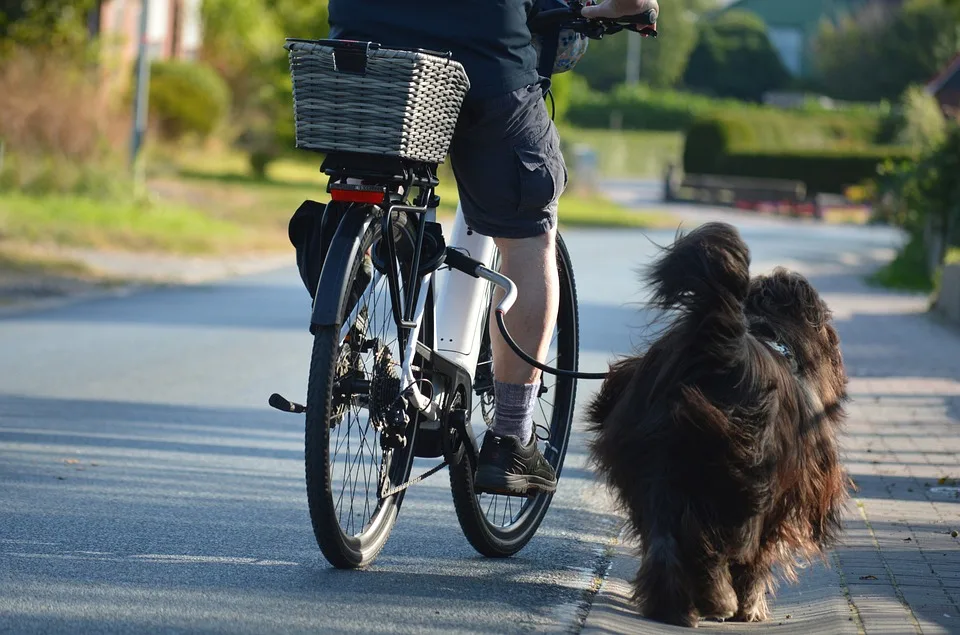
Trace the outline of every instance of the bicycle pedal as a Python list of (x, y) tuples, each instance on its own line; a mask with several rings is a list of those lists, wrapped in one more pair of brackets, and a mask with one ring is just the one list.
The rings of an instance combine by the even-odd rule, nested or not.
[(306, 406), (288, 400), (282, 396), (274, 392), (270, 397), (268, 402), (270, 406), (278, 410), (285, 412), (297, 414), (301, 414), (306, 412)]

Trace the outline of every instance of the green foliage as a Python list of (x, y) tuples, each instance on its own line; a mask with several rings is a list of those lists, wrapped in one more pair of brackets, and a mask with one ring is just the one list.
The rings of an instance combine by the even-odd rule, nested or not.
[(906, 290), (931, 291), (934, 287), (934, 280), (929, 271), (927, 250), (922, 237), (918, 235), (912, 235), (894, 259), (885, 266), (875, 272), (870, 278), (872, 282), (889, 288)]
[(813, 48), (817, 53), (816, 63), (823, 88), (831, 96), (842, 99), (863, 100), (897, 99), (910, 84), (925, 82), (942, 68), (960, 49), (960, 16), (940, 0), (910, 0), (901, 8), (871, 3), (858, 15), (841, 20), (839, 25), (825, 24)]
[(756, 136), (753, 130), (742, 117), (730, 114), (726, 116), (720, 115), (704, 118), (692, 124), (685, 137), (683, 156), (685, 172), (696, 174), (720, 174), (722, 162), (727, 155), (738, 148), (748, 148), (756, 144)]
[(874, 275), (874, 280), (887, 286), (925, 290), (933, 289), (940, 272), (940, 266), (956, 259), (960, 242), (960, 126), (952, 125), (941, 143), (928, 151), (917, 161), (898, 162), (888, 161), (883, 166), (878, 180), (879, 208), (882, 218), (905, 229), (911, 238), (892, 263)]
[(151, 69), (149, 101), (151, 116), (166, 139), (177, 140), (188, 135), (194, 135), (205, 140), (217, 127), (226, 115), (230, 105), (230, 93), (226, 82), (210, 67), (200, 63), (180, 61), (159, 61), (152, 64)]
[[(658, 88), (669, 88), (677, 85), (687, 65), (687, 61), (698, 37), (697, 18), (714, 4), (704, 0), (672, 0), (661, 4), (657, 28), (663, 35), (657, 39), (649, 38), (642, 39), (640, 74), (642, 82)], [(606, 91), (625, 81), (628, 38), (628, 34), (618, 34), (598, 41), (591, 41), (587, 53), (577, 66), (577, 72), (585, 77), (592, 89)]]
[(0, 55), (7, 53), (13, 48), (22, 47), (26, 48), (80, 52), (88, 45), (86, 23), (88, 11), (94, 6), (94, 0), (0, 0)]
[(808, 192), (843, 193), (846, 188), (857, 184), (865, 180), (877, 177), (879, 166), (887, 160), (910, 160), (914, 157), (910, 151), (895, 147), (877, 147), (857, 150), (802, 150), (754, 152), (737, 152), (722, 156), (715, 165), (714, 174), (763, 178), (798, 180), (806, 184)]
[(945, 247), (960, 241), (960, 126), (951, 124), (944, 139), (939, 145), (928, 151), (916, 162), (890, 162), (883, 167), (879, 190), (895, 201), (889, 214), (891, 220), (912, 233), (923, 231), (928, 225), (942, 233)]
[(568, 115), (569, 122), (580, 127), (591, 128), (610, 128), (612, 119), (619, 119), (621, 128), (630, 129), (673, 131), (683, 130), (699, 117), (724, 109), (740, 109), (750, 107), (736, 100), (717, 100), (694, 94), (670, 90), (657, 90), (645, 85), (632, 86), (620, 85), (607, 94), (594, 91), (577, 91), (573, 96)]
[(905, 91), (898, 104), (884, 123), (884, 137), (899, 145), (904, 145), (927, 151), (940, 144), (946, 136), (947, 123), (937, 99), (926, 92), (923, 87), (914, 84)]
[(805, 181), (809, 191), (841, 193), (847, 187), (876, 176), (878, 164), (890, 157), (908, 158), (914, 155), (908, 148), (874, 146), (881, 122), (880, 114), (867, 112), (837, 113), (788, 112), (769, 109), (756, 109), (750, 112), (732, 111), (702, 118), (689, 128), (684, 149), (684, 170), (689, 173), (789, 179)]
[[(588, 93), (589, 88), (585, 79), (572, 71), (554, 75), (551, 82), (551, 92), (553, 100), (551, 111), (556, 122), (564, 122), (575, 95)], [(550, 104), (548, 99), (548, 108)]]
[(127, 195), (133, 190), (132, 182), (127, 178), (124, 166), (114, 158), (99, 157), (95, 160), (78, 161), (58, 154), (23, 154), (7, 152), (0, 175), (0, 192), (17, 192), (30, 195), (66, 194), (81, 196), (89, 199), (103, 201)]
[(328, 34), (328, 14), (326, 0), (305, 3), (299, 0), (203, 0), (202, 11), (205, 27), (203, 58), (218, 70), (226, 80), (232, 93), (235, 124), (241, 132), (237, 140), (239, 146), (250, 154), (252, 172), (265, 175), (268, 164), (283, 152), (294, 147), (292, 95), (287, 54), (282, 45), (286, 37), (321, 39)]
[(880, 114), (862, 111), (846, 113), (829, 112), (823, 113), (756, 108), (752, 110), (729, 110), (698, 119), (687, 131), (684, 153), (685, 171), (693, 173), (715, 173), (728, 154), (801, 150), (835, 150), (864, 148), (873, 144), (880, 127)]
[(842, 129), (835, 136), (843, 137), (842, 130), (850, 125), (850, 118), (858, 119), (871, 129), (864, 134), (873, 134), (877, 119), (887, 111), (877, 105), (852, 104), (839, 110), (828, 110), (813, 99), (809, 100), (801, 107), (787, 110), (731, 99), (719, 99), (682, 91), (655, 89), (645, 85), (630, 86), (620, 85), (611, 91), (604, 93), (579, 87), (573, 93), (567, 117), (568, 123), (585, 128), (609, 128), (617, 122), (622, 129), (669, 131), (686, 131), (696, 120), (717, 114), (741, 113), (752, 117), (755, 113), (771, 113), (772, 117), (791, 117), (818, 118)]
[(685, 86), (713, 95), (757, 102), (761, 101), (764, 93), (782, 88), (789, 81), (789, 74), (769, 40), (764, 22), (756, 15), (745, 11), (734, 10), (721, 14), (716, 20), (703, 28), (697, 45), (690, 56), (683, 78)]

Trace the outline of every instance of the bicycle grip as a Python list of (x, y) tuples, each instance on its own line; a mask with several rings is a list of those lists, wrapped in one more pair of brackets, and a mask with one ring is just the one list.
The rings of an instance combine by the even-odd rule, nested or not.
[(642, 13), (628, 16), (624, 16), (616, 19), (617, 22), (625, 24), (651, 26), (656, 24), (658, 16), (658, 9), (654, 8), (650, 8)]
[(451, 247), (447, 247), (445, 254), (444, 263), (455, 269), (472, 276), (479, 279), (478, 269), (483, 266), (483, 263), (474, 259)]

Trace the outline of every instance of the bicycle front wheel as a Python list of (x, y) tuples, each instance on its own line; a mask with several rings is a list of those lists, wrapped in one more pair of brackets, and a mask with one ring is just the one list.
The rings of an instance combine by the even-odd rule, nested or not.
[[(393, 317), (388, 279), (374, 267), (371, 254), (382, 233), (381, 221), (376, 219), (365, 229), (358, 227), (359, 244), (352, 262), (342, 264), (342, 297), (318, 297), (317, 302), (338, 302), (343, 326), (324, 326), (316, 330), (309, 374), (305, 438), (305, 467), (308, 504), (316, 541), (327, 560), (337, 568), (358, 568), (372, 563), (385, 544), (394, 525), (403, 497), (403, 491), (381, 498), (381, 487), (399, 484), (408, 479), (413, 463), (413, 425), (407, 427), (407, 444), (393, 449), (384, 440), (386, 409), (400, 393), (401, 340)], [(395, 236), (410, 240), (406, 217), (399, 217), (392, 226)], [(358, 209), (349, 212), (358, 215), (371, 212)], [(348, 240), (356, 240), (357, 236), (343, 236)]]
[[(539, 493), (532, 497), (515, 497), (475, 492), (473, 466), (465, 451), (461, 451), (450, 469), (452, 493), (460, 525), (469, 543), (481, 554), (490, 557), (506, 557), (516, 554), (530, 541), (539, 527), (552, 501), (553, 493)], [(573, 421), (577, 379), (543, 374), (541, 393), (534, 417), (541, 449), (546, 459), (560, 478)], [(551, 367), (574, 371), (578, 369), (579, 331), (576, 287), (569, 255), (562, 238), (557, 234), (557, 262), (560, 285), (559, 307), (556, 325), (546, 362)], [(488, 326), (483, 335), (474, 384), (477, 400), (470, 419), (480, 441), (493, 422), (494, 398), (492, 359)]]

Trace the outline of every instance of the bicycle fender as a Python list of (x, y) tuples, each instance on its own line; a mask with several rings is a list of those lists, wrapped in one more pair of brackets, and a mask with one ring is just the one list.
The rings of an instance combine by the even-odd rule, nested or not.
[(313, 306), (311, 321), (311, 328), (327, 326), (339, 326), (342, 318), (347, 287), (349, 282), (346, 278), (359, 250), (361, 239), (370, 225), (374, 220), (374, 216), (363, 209), (347, 211), (341, 221), (327, 251), (321, 272)]

